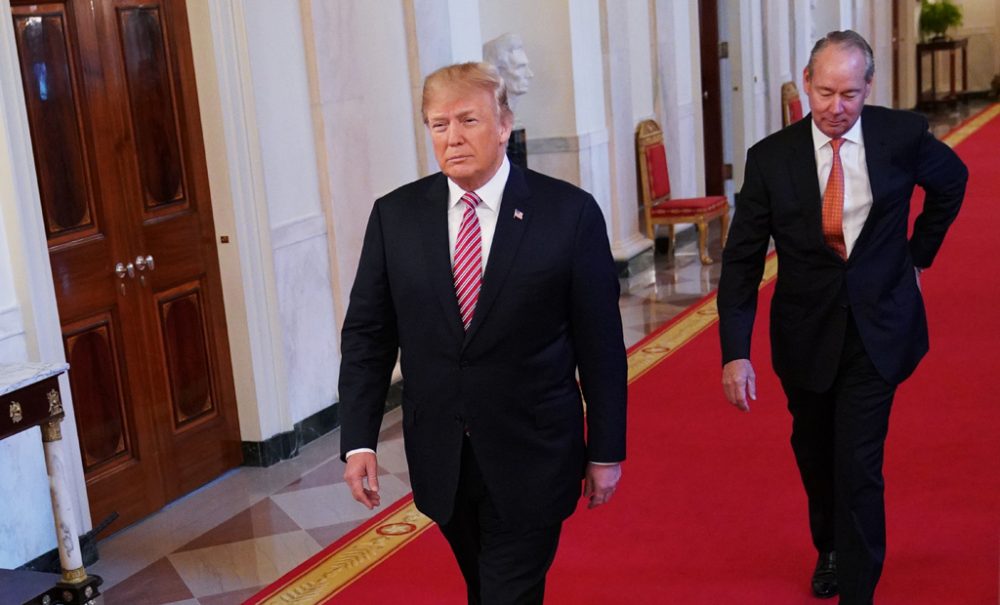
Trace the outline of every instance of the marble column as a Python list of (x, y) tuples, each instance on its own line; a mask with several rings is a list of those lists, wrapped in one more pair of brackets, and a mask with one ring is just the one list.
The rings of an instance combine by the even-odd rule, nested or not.
[[(41, 426), (44, 452), (53, 508), (53, 514), (63, 581), (69, 583), (79, 583), (87, 578), (83, 563), (73, 507), (66, 481), (65, 456), (61, 431), (61, 406), (60, 417)], [(58, 405), (58, 393), (53, 403), (50, 394), (50, 405)]]
[(606, 119), (609, 136), (608, 163), (611, 199), (608, 221), (613, 255), (620, 265), (629, 269), (629, 273), (642, 269), (647, 263), (629, 262), (651, 248), (654, 243), (639, 232), (635, 140), (636, 119), (633, 112), (630, 40), (630, 13), (613, 1), (601, 0), (600, 6), (604, 37), (604, 64), (605, 71)]

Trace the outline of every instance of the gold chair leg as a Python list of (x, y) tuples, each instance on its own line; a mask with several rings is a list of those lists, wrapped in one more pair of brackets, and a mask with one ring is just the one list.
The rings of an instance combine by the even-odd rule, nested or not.
[(707, 254), (707, 234), (708, 226), (706, 222), (702, 221), (697, 223), (699, 253), (702, 264), (708, 265), (713, 263), (713, 259)]

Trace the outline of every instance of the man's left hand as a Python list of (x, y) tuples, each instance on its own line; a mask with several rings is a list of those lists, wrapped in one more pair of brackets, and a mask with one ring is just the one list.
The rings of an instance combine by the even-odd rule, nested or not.
[(622, 473), (620, 463), (607, 465), (588, 463), (586, 471), (584, 495), (589, 500), (588, 507), (591, 509), (609, 502), (613, 495)]

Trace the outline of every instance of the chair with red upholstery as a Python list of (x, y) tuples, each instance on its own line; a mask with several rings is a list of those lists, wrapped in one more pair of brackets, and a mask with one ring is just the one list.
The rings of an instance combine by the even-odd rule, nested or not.
[(637, 161), (639, 165), (640, 195), (643, 206), (647, 238), (655, 239), (655, 226), (667, 225), (671, 251), (674, 247), (674, 225), (691, 223), (696, 225), (698, 232), (699, 257), (703, 265), (714, 262), (707, 252), (708, 222), (718, 218), (721, 223), (721, 241), (725, 245), (729, 221), (729, 205), (726, 197), (721, 195), (671, 200), (669, 176), (662, 131), (655, 120), (644, 120), (639, 124), (636, 135)]
[(791, 81), (782, 84), (781, 92), (782, 104), (782, 127), (786, 127), (803, 118), (803, 111), (800, 97), (795, 83)]

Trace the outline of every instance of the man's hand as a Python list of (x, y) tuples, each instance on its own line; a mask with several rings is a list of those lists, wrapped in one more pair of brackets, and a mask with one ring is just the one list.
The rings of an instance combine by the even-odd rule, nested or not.
[(621, 477), (621, 464), (608, 464), (610, 465), (588, 463), (586, 471), (584, 495), (589, 501), (587, 508), (591, 509), (609, 502)]
[(756, 401), (756, 377), (751, 362), (747, 359), (737, 359), (724, 364), (722, 380), (725, 395), (728, 401), (742, 411), (749, 412), (750, 408), (748, 398)]
[[(376, 454), (369, 452), (356, 452), (347, 458), (346, 467), (344, 474), (344, 478), (350, 489), (354, 499), (366, 506), (370, 510), (380, 505), (377, 460)], [(364, 487), (367, 480), (368, 488)]]

